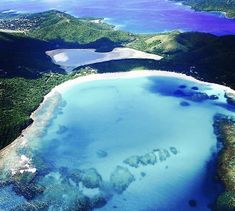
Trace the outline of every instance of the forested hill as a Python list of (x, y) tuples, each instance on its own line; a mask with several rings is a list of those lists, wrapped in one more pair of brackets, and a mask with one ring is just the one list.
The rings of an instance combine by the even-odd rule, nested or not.
[(226, 12), (227, 16), (235, 18), (235, 0), (173, 0), (175, 1), (182, 2), (185, 4), (192, 6), (192, 8), (197, 9), (195, 10), (213, 11), (217, 11)]
[(22, 76), (28, 78), (34, 78), (38, 77), (41, 73), (50, 72), (55, 72), (64, 73), (63, 69), (51, 62), (51, 59), (45, 54), (45, 50), (53, 49), (56, 46), (48, 42), (27, 37), (21, 34), (11, 34), (0, 32), (0, 77), (11, 77)]
[[(108, 42), (108, 46), (112, 43), (124, 44), (129, 42), (133, 40), (136, 36), (130, 33), (114, 29), (114, 26), (104, 23), (103, 19), (83, 18), (76, 18), (68, 14), (62, 12), (51, 10), (53, 11), (44, 12), (26, 16), (29, 20), (35, 20), (40, 24), (38, 24), (26, 33), (29, 36), (35, 38), (63, 44), (66, 43), (67, 45), (72, 44), (79, 44), (81, 45), (90, 44), (101, 40), (102, 42), (105, 37)], [(103, 43), (97, 43), (97, 46), (105, 45), (104, 41)]]

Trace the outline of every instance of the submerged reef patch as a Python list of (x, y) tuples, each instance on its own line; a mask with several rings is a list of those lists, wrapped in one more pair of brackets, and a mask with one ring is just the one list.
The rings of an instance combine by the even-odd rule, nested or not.
[(101, 194), (98, 194), (91, 198), (90, 203), (91, 203), (91, 207), (94, 208), (100, 208), (106, 205), (107, 201), (107, 200), (104, 194), (100, 193)]
[[(211, 94), (207, 91), (211, 89), (210, 86), (197, 84), (193, 82), (189, 82), (189, 81), (184, 84), (180, 84), (180, 81), (176, 80), (172, 80), (172, 83), (166, 87), (164, 87), (160, 84), (166, 83), (166, 79), (162, 78), (157, 78), (155, 79), (151, 79), (151, 84), (146, 88), (152, 93), (154, 93), (159, 94), (163, 96), (168, 96), (182, 98), (186, 100), (198, 103), (204, 102), (210, 100), (211, 100), (215, 101), (219, 99), (219, 96), (216, 94)], [(188, 106), (189, 104), (184, 101), (179, 105), (184, 106)], [(233, 95), (233, 99), (235, 99), (235, 95), (234, 97)], [(235, 100), (234, 101), (234, 106), (235, 104)]]
[(128, 169), (121, 166), (117, 166), (115, 170), (113, 172), (110, 177), (110, 182), (114, 190), (119, 194), (123, 193), (134, 180), (135, 182), (135, 178)]
[(187, 85), (179, 85), (178, 88), (183, 89), (187, 88)]
[(92, 168), (90, 169), (88, 169), (81, 172), (81, 181), (83, 185), (87, 188), (96, 188), (100, 187), (100, 186), (102, 182), (102, 178), (100, 174), (98, 173), (96, 169)]
[(154, 149), (150, 152), (143, 155), (134, 155), (129, 157), (122, 162), (132, 167), (137, 168), (141, 166), (154, 165), (156, 164), (158, 160), (161, 162), (165, 161), (165, 160), (171, 156), (170, 152), (174, 155), (178, 154), (178, 150), (174, 147), (170, 147), (170, 151), (169, 151), (166, 149), (161, 149), (163, 150), (158, 149)]
[(227, 103), (233, 106), (235, 106), (235, 93), (229, 92), (225, 92), (225, 98), (227, 99)]
[(187, 101), (182, 101), (181, 103), (180, 101), (180, 105), (183, 107), (187, 107), (190, 106), (190, 103), (186, 102)]
[(140, 156), (132, 156), (130, 157), (129, 157), (123, 161), (126, 165), (127, 164), (132, 167), (138, 168), (140, 163)]
[(43, 210), (47, 210), (48, 206), (49, 207), (48, 203), (37, 201), (32, 200), (32, 201), (26, 203), (22, 205), (17, 206), (16, 208), (12, 209), (12, 211), (34, 211)]
[(175, 155), (179, 153), (178, 152), (176, 148), (174, 147), (170, 147), (170, 151)]
[(60, 125), (59, 128), (56, 133), (59, 135), (64, 134), (68, 129), (66, 126)]
[(97, 157), (100, 158), (104, 158), (108, 156), (108, 153), (106, 151), (102, 150), (98, 150), (96, 153)]
[(148, 153), (144, 154), (146, 155), (140, 156), (139, 160), (140, 158), (140, 163), (145, 166), (148, 165), (152, 165), (156, 164), (157, 160), (157, 158), (154, 152), (152, 152)]
[(200, 89), (196, 86), (191, 87), (192, 90), (198, 90)]

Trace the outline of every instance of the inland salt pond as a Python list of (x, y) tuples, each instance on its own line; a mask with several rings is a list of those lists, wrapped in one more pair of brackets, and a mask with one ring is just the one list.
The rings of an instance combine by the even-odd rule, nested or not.
[(35, 207), (40, 210), (176, 210), (209, 210), (219, 193), (223, 190), (222, 186), (216, 179), (216, 158), (221, 146), (217, 141), (213, 129), (213, 118), (217, 113), (233, 116), (232, 108), (227, 104), (224, 94), (226, 87), (203, 83), (183, 75), (157, 71), (140, 71), (136, 72), (90, 75), (67, 82), (55, 88), (46, 96), (44, 101), (38, 109), (32, 115), (34, 122), (14, 143), (1, 152), (0, 175), (0, 210), (26, 210)]
[(123, 30), (135, 33), (156, 33), (176, 30), (187, 31), (197, 31), (210, 33), (218, 35), (235, 34), (235, 20), (226, 18), (223, 13), (212, 13), (195, 11), (189, 7), (177, 2), (165, 0), (131, 0), (127, 1), (119, 0), (112, 1), (108, 0), (69, 0), (69, 4), (67, 0), (39, 0), (35, 1), (29, 0), (16, 0), (18, 1), (0, 0), (0, 10), (6, 13), (11, 13), (15, 11), (26, 13), (48, 11), (46, 10), (54, 9), (68, 12), (68, 13), (77, 17), (92, 17), (105, 18), (105, 22), (112, 24)]
[(98, 52), (97, 53), (95, 49), (59, 49), (48, 51), (47, 50), (46, 54), (51, 57), (52, 61), (56, 64), (59, 65), (68, 72), (69, 72), (76, 68), (77, 67), (86, 65), (91, 64), (104, 62), (113, 60), (132, 59), (147, 59), (160, 60), (162, 57), (158, 55), (154, 54), (147, 53), (129, 48), (123, 47), (119, 47), (121, 48), (114, 48), (112, 51), (108, 52)]

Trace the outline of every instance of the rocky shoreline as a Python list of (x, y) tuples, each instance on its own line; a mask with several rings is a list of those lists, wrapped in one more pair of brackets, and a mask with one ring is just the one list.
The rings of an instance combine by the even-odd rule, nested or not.
[(227, 211), (231, 211), (235, 209), (235, 118), (220, 114), (214, 115), (214, 123), (213, 125), (215, 134), (219, 143), (222, 143), (223, 146), (218, 158), (217, 165), (217, 171), (219, 178), (222, 182), (225, 190), (218, 198), (215, 205), (215, 210), (218, 211), (222, 210)]

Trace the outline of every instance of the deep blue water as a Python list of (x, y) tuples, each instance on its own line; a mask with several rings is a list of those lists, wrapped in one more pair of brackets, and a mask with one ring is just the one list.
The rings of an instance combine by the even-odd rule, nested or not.
[[(142, 77), (133, 79), (115, 79), (94, 81), (72, 86), (61, 91), (62, 99), (50, 118), (50, 123), (46, 128), (36, 127), (36, 132), (23, 136), (28, 142), (27, 146), (20, 145), (17, 149), (18, 155), (32, 158), (32, 165), (38, 168), (30, 184), (44, 187), (43, 192), (29, 190), (31, 203), (45, 202), (51, 210), (69, 210), (73, 210), (79, 200), (85, 201), (84, 196), (89, 200), (89, 206), (94, 206), (91, 202), (97, 195), (107, 202), (99, 206), (99, 210), (176, 210), (187, 211), (193, 209), (201, 211), (208, 210), (210, 205), (215, 199), (222, 189), (215, 179), (216, 169), (216, 157), (218, 152), (217, 141), (213, 131), (213, 116), (217, 113), (222, 113), (228, 115), (235, 115), (225, 108), (226, 102), (224, 98), (224, 90), (209, 85), (205, 85), (181, 79), (165, 77)], [(28, 196), (22, 189), (16, 189), (16, 183), (3, 185), (0, 189), (0, 209), (9, 210), (25, 203)], [(4, 177), (5, 172), (11, 172), (11, 166), (17, 163), (14, 156), (9, 152), (5, 159), (13, 159), (14, 163), (7, 161), (5, 170), (0, 173), (0, 178)], [(42, 117), (48, 115), (49, 106), (55, 96), (48, 100), (37, 115)], [(219, 98), (215, 100), (202, 97), (202, 100), (195, 100), (192, 95), (200, 92), (209, 96), (215, 95)], [(130, 159), (136, 156), (142, 161), (135, 167), (131, 166)], [(98, 173), (102, 179), (99, 184), (93, 185)], [(156, 156), (157, 162), (147, 160), (149, 156)], [(190, 200), (196, 204), (194, 208), (189, 205)], [(44, 131), (43, 135), (38, 136), (40, 130)], [(13, 178), (17, 180), (17, 174)], [(183, 105), (187, 102), (187, 106)]]
[(28, 0), (1, 0), (0, 7), (2, 11), (11, 9), (22, 12), (37, 12), (52, 9), (56, 9), (67, 12), (78, 17), (99, 17), (106, 18), (106, 21), (117, 26), (119, 28), (127, 31), (139, 33), (152, 33), (176, 30), (187, 31), (197, 31), (213, 33), (217, 35), (234, 34), (235, 32), (235, 20), (225, 18), (222, 14), (217, 13), (197, 12), (189, 8), (190, 7), (169, 1), (163, 0), (127, 0), (129, 1), (117, 0), (112, 1), (106, 0), (70, 0), (69, 2), (66, 0), (40, 0), (36, 1)]

